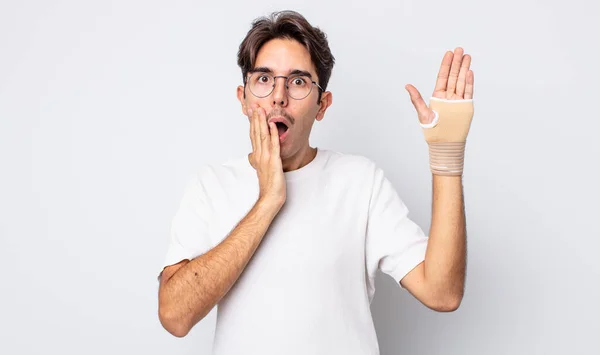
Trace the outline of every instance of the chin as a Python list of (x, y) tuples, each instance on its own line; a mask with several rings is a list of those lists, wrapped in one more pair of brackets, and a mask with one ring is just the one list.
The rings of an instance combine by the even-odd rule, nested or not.
[(288, 150), (282, 147), (280, 149), (280, 154), (279, 154), (281, 159), (284, 159), (288, 157), (289, 155), (289, 154)]
[(280, 156), (282, 160), (290, 157), (293, 156), (294, 153), (292, 147), (285, 145), (284, 146), (280, 146)]

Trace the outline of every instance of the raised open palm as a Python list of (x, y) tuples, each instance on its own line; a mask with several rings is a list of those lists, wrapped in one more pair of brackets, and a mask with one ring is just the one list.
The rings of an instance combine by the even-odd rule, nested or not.
[[(434, 91), (432, 97), (440, 99), (451, 100), (469, 100), (473, 98), (474, 72), (470, 70), (471, 60), (471, 55), (464, 54), (464, 50), (460, 46), (453, 51), (447, 51), (444, 56), (439, 71)], [(418, 90), (412, 84), (407, 84), (405, 87), (418, 114), (421, 124), (427, 124), (433, 121), (435, 114), (426, 104)]]

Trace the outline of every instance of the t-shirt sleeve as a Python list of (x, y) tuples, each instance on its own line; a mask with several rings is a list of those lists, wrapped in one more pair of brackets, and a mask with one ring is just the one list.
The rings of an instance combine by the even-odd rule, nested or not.
[(205, 253), (213, 247), (210, 235), (210, 204), (208, 200), (204, 186), (201, 179), (201, 173), (200, 171), (189, 178), (177, 210), (171, 221), (168, 246), (166, 256), (159, 272), (159, 277), (165, 267), (175, 264), (185, 259), (191, 260)]
[(399, 283), (402, 278), (424, 260), (428, 239), (421, 227), (408, 217), (408, 209), (389, 180), (384, 175), (383, 171), (379, 168), (375, 168), (371, 199), (369, 205), (366, 240), (366, 259), (368, 272), (372, 288), (377, 269), (389, 275)]

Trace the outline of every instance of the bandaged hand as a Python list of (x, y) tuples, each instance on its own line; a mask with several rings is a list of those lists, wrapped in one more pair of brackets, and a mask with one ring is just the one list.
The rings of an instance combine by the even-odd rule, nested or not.
[(425, 139), (429, 147), (430, 165), (431, 172), (436, 175), (455, 176), (461, 176), (463, 172), (466, 141), (474, 113), (473, 98), (473, 92), (474, 74), (470, 69), (471, 59), (470, 55), (463, 55), (463, 48), (457, 48), (454, 53), (450, 51), (446, 52), (442, 61), (433, 95), (430, 99), (430, 105), (426, 105), (418, 90), (410, 84), (406, 85), (407, 90), (418, 114)]

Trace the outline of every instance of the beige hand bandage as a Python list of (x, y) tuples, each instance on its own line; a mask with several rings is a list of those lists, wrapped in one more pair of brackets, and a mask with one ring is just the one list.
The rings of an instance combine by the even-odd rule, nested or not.
[(424, 133), (425, 139), (429, 146), (431, 172), (436, 175), (455, 176), (460, 176), (463, 172), (465, 146), (467, 137), (470, 127), (474, 112), (473, 100), (452, 100), (440, 99), (432, 97), (430, 100), (430, 109), (434, 111), (435, 117), (431, 123), (427, 124), (421, 124)]

